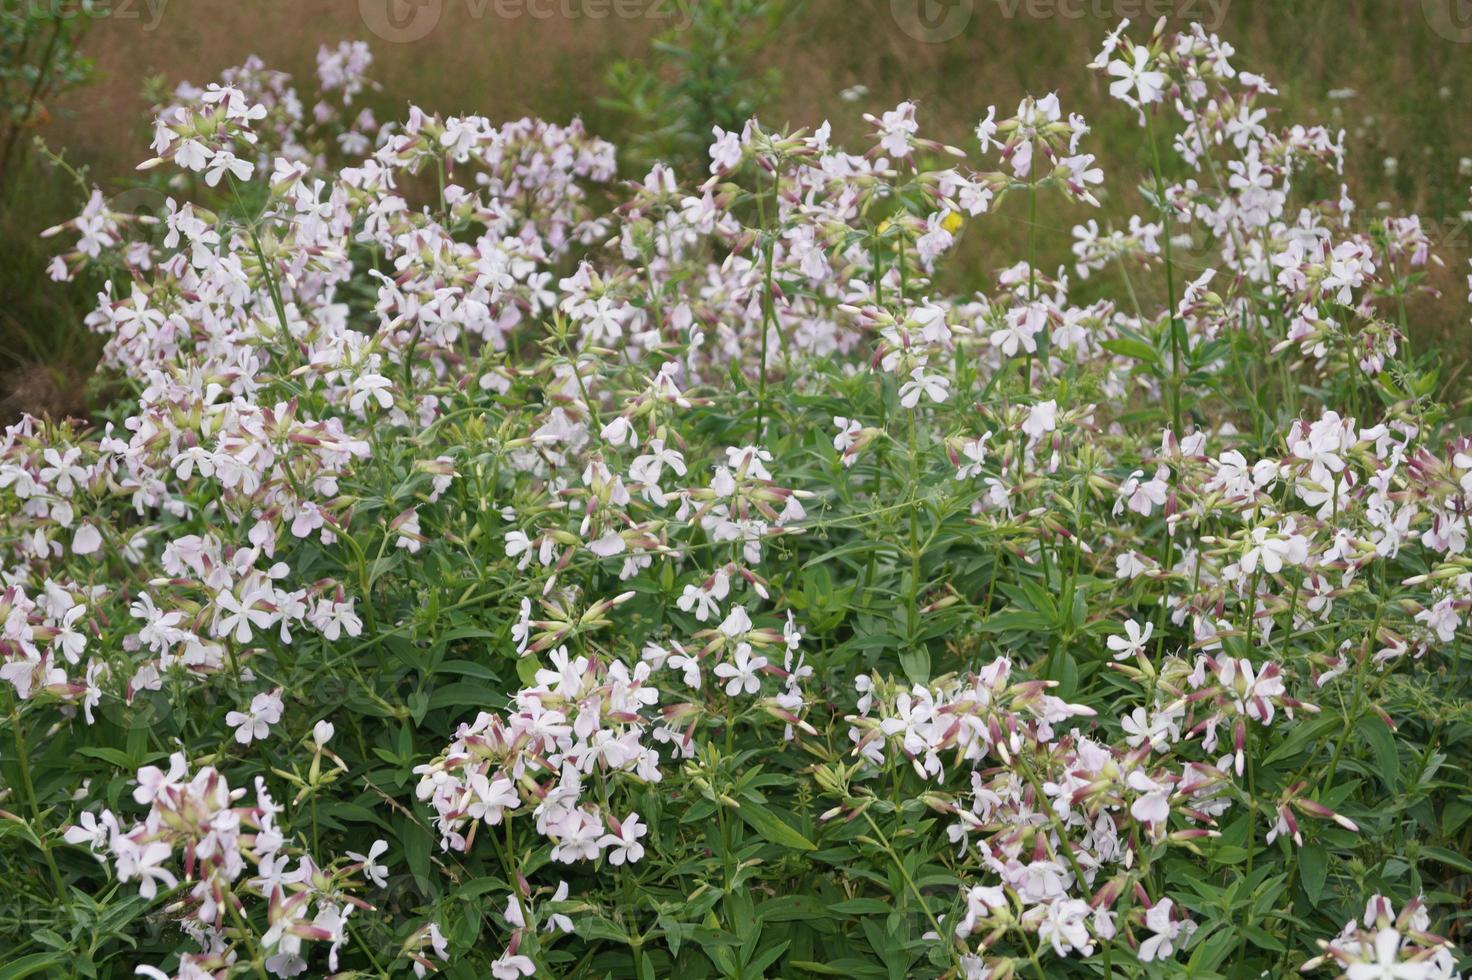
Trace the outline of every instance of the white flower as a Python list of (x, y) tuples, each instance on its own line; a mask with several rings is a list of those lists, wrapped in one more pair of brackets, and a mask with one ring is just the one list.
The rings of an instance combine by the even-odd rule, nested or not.
[(751, 646), (743, 643), (736, 647), (734, 663), (722, 662), (713, 669), (717, 677), (728, 679), (725, 689), (726, 695), (734, 697), (744, 691), (748, 694), (756, 694), (760, 689), (760, 680), (758, 673), (769, 664), (764, 657), (751, 657)]
[(635, 811), (621, 822), (612, 821), (616, 833), (604, 835), (597, 844), (601, 848), (613, 847), (607, 856), (609, 863), (618, 867), (626, 862), (632, 864), (638, 862), (644, 855), (645, 849), (638, 841), (647, 834), (647, 826), (641, 824), (639, 814)]
[(1057, 406), (1056, 401), (1050, 400), (1030, 407), (1028, 415), (1022, 425), (1022, 430), (1034, 441), (1039, 440), (1044, 434), (1055, 430), (1057, 422)]
[(734, 639), (745, 635), (753, 629), (753, 623), (744, 606), (735, 606), (719, 626), (720, 632), (727, 637)]
[(1152, 512), (1154, 507), (1162, 506), (1166, 503), (1169, 487), (1165, 478), (1167, 471), (1164, 466), (1159, 466), (1153, 479), (1142, 482), (1143, 470), (1136, 470), (1121, 484), (1113, 511), (1116, 516), (1126, 507), (1132, 512), (1148, 517)]
[(519, 656), (525, 656), (530, 636), (530, 628), (531, 602), (529, 598), (522, 597), (518, 620), (512, 627), (511, 635), (516, 644), (516, 651)]
[(171, 846), (165, 841), (154, 841), (144, 844), (137, 843), (128, 836), (116, 835), (113, 840), (114, 867), (119, 881), (128, 881), (134, 878), (139, 878), (139, 896), (150, 901), (156, 896), (159, 883), (171, 888), (177, 884), (177, 879), (169, 870), (159, 866), (171, 856)]
[(226, 714), (226, 724), (236, 729), (234, 739), (242, 745), (268, 737), (270, 726), (279, 722), (283, 711), (283, 705), (280, 695), (280, 688), (272, 691), (259, 693), (253, 698), (247, 712), (233, 711)]
[(949, 379), (942, 375), (926, 374), (922, 367), (915, 367), (910, 374), (911, 380), (904, 383), (899, 390), (901, 404), (907, 408), (915, 408), (923, 395), (936, 403), (945, 402), (949, 393)]
[(221, 149), (216, 151), (210, 161), (205, 180), (208, 186), (213, 187), (217, 185), (224, 174), (229, 173), (239, 180), (249, 180), (254, 170), (254, 165), (249, 161), (238, 158), (230, 151)]
[(1153, 825), (1162, 825), (1168, 820), (1170, 811), (1169, 800), (1170, 787), (1147, 776), (1143, 771), (1136, 770), (1127, 777), (1127, 786), (1141, 794), (1132, 804), (1130, 808), (1131, 815), (1142, 822)]
[(961, 453), (969, 462), (963, 463), (958, 466), (955, 479), (964, 480), (979, 477), (982, 473), (982, 467), (987, 457), (987, 447), (992, 435), (990, 431), (977, 438), (967, 440), (961, 447)]
[(356, 377), (352, 384), (353, 393), (349, 400), (349, 408), (355, 412), (361, 412), (370, 398), (376, 401), (380, 408), (387, 409), (393, 407), (392, 382), (387, 378), (375, 373), (368, 373)]
[(346, 851), (346, 856), (361, 864), (363, 873), (368, 879), (381, 888), (386, 887), (387, 883), (387, 866), (377, 863), (376, 859), (387, 851), (389, 846), (386, 840), (378, 839), (371, 846), (367, 855), (362, 854), (352, 851)]
[(671, 670), (680, 670), (682, 674), (682, 679), (686, 686), (698, 690), (702, 684), (702, 676), (699, 661), (695, 656), (687, 654), (677, 646), (677, 652), (673, 653), (668, 657), (667, 664)]
[(908, 157), (912, 150), (911, 145), (913, 137), (918, 130), (918, 124), (915, 118), (915, 104), (907, 101), (886, 112), (877, 120), (871, 115), (865, 114), (866, 120), (876, 124), (880, 135), (880, 146), (889, 155), (900, 158)]
[(535, 972), (535, 964), (528, 956), (517, 954), (513, 954), (508, 950), (491, 963), (491, 972), (495, 980), (517, 980), (522, 976), (533, 976)]
[[(565, 934), (571, 934), (574, 928), (571, 918), (564, 914), (554, 912), (547, 915), (542, 929), (547, 932), (559, 931)], [(569, 893), (569, 885), (564, 881), (559, 881), (550, 901), (555, 902), (561, 902), (566, 901)]]
[(517, 558), (517, 570), (524, 570), (529, 564), (533, 556), (532, 541), (525, 532), (518, 530), (511, 530), (505, 534), (505, 553), (507, 557)]
[(154, 766), (146, 766), (137, 771), (136, 784), (132, 794), (134, 800), (141, 806), (148, 806), (160, 794), (175, 786), (187, 773), (187, 765), (182, 752), (175, 752), (170, 757), (170, 767), (167, 773)]
[(620, 415), (604, 425), (600, 431), (600, 437), (614, 446), (622, 446), (627, 442), (634, 446), (638, 445), (637, 433), (627, 418)]
[(183, 141), (176, 150), (173, 158), (175, 163), (185, 169), (193, 171), (203, 170), (208, 164), (211, 158), (211, 151), (203, 143), (191, 138)]
[[(1118, 79), (1110, 84), (1110, 92), (1113, 97), (1143, 105), (1152, 103), (1160, 99), (1167, 81), (1167, 75), (1150, 67), (1151, 56), (1147, 47), (1136, 45), (1132, 53), (1133, 63), (1118, 59), (1110, 62), (1107, 69), (1109, 74)], [(1137, 95), (1131, 96), (1132, 90)]]
[(1020, 351), (1029, 354), (1035, 353), (1037, 349), (1036, 335), (1046, 328), (1048, 317), (1047, 307), (1041, 303), (1032, 303), (1024, 306), (1016, 306), (1009, 309), (1006, 314), (1003, 327), (993, 331), (989, 336), (990, 343), (1008, 357), (1016, 356)]
[(1194, 928), (1194, 924), (1174, 920), (1171, 914), (1173, 905), (1173, 900), (1167, 897), (1162, 899), (1146, 911), (1145, 924), (1154, 934), (1142, 942), (1139, 951), (1139, 958), (1143, 963), (1171, 957), (1174, 953), (1176, 940), (1184, 930), (1188, 936)]
[(233, 635), (237, 643), (249, 643), (254, 636), (252, 625), (264, 629), (274, 623), (275, 613), (258, 607), (259, 594), (252, 591), (238, 598), (234, 592), (226, 590), (215, 595), (216, 614), (213, 627), (215, 635), (221, 637)]
[(730, 171), (740, 164), (743, 152), (739, 133), (724, 131), (720, 126), (713, 126), (715, 141), (711, 146), (709, 152), (711, 159), (710, 170), (711, 174), (722, 174)]
[(1154, 624), (1147, 621), (1142, 632), (1139, 622), (1129, 618), (1124, 625), (1126, 636), (1112, 635), (1105, 640), (1108, 648), (1114, 652), (1114, 660), (1119, 661), (1143, 654), (1153, 634)]
[(1044, 906), (1039, 906), (1043, 916), (1038, 924), (1038, 934), (1040, 941), (1050, 942), (1057, 955), (1063, 958), (1076, 948), (1086, 956), (1092, 954), (1093, 946), (1086, 922), (1091, 910), (1087, 902), (1077, 899), (1057, 899)]
[(355, 637), (361, 634), (362, 622), (354, 610), (354, 600), (338, 601), (324, 599), (316, 606), (308, 617), (313, 626), (320, 630), (323, 636), (330, 641), (334, 641), (344, 634)]
[(1401, 936), (1394, 928), (1386, 927), (1376, 933), (1372, 960), (1348, 964), (1344, 977), (1348, 980), (1429, 980), (1438, 975), (1434, 964), (1426, 960), (1415, 962), (1400, 962), (1399, 955)]
[(1150, 567), (1138, 552), (1131, 550), (1118, 555), (1115, 560), (1116, 568), (1116, 578), (1123, 579), (1133, 579), (1147, 571)]
[(996, 106), (989, 106), (986, 116), (980, 120), (975, 128), (974, 133), (984, 153), (992, 146), (994, 137), (997, 131), (996, 112)]
[(52, 642), (55, 649), (59, 649), (68, 662), (74, 664), (78, 663), (86, 645), (86, 635), (74, 628), (87, 610), (86, 604), (79, 604), (72, 607), (67, 611), (58, 627), (58, 631)]
[(112, 835), (117, 829), (117, 822), (110, 811), (104, 809), (99, 816), (89, 811), (84, 811), (79, 814), (79, 823), (67, 828), (63, 836), (67, 842), (76, 846), (87, 845), (93, 852), (99, 852), (109, 844)]
[(833, 446), (836, 451), (843, 453), (853, 447), (862, 431), (861, 422), (836, 415), (833, 420), (838, 432), (833, 439)]
[(499, 776), (492, 781), (480, 773), (473, 773), (468, 780), (472, 801), (467, 806), (467, 814), (473, 819), (482, 819), (486, 824), (494, 826), (500, 823), (504, 811), (520, 808), (521, 801), (514, 785), (509, 779)]
[[(419, 933), (421, 943), (427, 941), (435, 954), (443, 961), (448, 960), (448, 941), (439, 928), (437, 923), (431, 923)], [(416, 976), (422, 979), (431, 967), (416, 960), (413, 965)]]
[(89, 523), (83, 523), (77, 530), (73, 537), (72, 546), (73, 553), (77, 555), (86, 555), (95, 553), (100, 549), (103, 543), (102, 535), (95, 526)]

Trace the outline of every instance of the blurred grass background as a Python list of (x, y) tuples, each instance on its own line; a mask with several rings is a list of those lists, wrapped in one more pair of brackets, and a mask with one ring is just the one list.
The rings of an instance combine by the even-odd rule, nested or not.
[[(1411, 305), (1413, 351), (1437, 351), (1454, 367), (1472, 354), (1465, 296), (1472, 230), (1465, 158), (1472, 156), (1472, 43), (1460, 43), (1446, 25), (1472, 24), (1472, 0), (964, 0), (113, 0), (77, 44), (96, 66), (92, 81), (45, 102), (25, 120), (26, 137), (40, 135), (112, 195), (137, 182), (132, 166), (149, 155), (144, 80), (207, 82), (252, 54), (293, 75), (308, 100), (318, 45), (353, 38), (371, 43), (380, 90), (368, 99), (382, 121), (400, 117), (409, 102), (441, 113), (478, 112), (497, 120), (531, 114), (561, 121), (580, 115), (593, 131), (629, 148), (623, 164), (630, 178), (661, 149), (697, 159), (679, 139), (703, 141), (695, 127), (757, 110), (769, 128), (832, 121), (836, 138), (858, 148), (865, 128), (859, 116), (909, 98), (919, 104), (922, 133), (974, 150), (971, 129), (990, 103), (1006, 115), (1024, 94), (1057, 90), (1066, 110), (1083, 112), (1094, 129), (1084, 146), (1106, 166), (1108, 196), (1100, 213), (1052, 202), (1040, 209), (1039, 251), (1047, 267), (1068, 261), (1071, 226), (1090, 217), (1119, 224), (1146, 206), (1135, 191), (1148, 154), (1132, 112), (1109, 99), (1104, 81), (1084, 67), (1123, 14), (1143, 37), (1160, 9), (1173, 9), (1176, 24), (1198, 19), (1236, 47), (1235, 66), (1264, 75), (1279, 87), (1277, 122), (1345, 127), (1350, 158), (1345, 177), (1364, 213), (1419, 213), (1446, 265), (1429, 278), (1452, 302), (1417, 299)], [(0, 191), (0, 419), (24, 410), (83, 415), (98, 344), (81, 325), (97, 284), (56, 285), (43, 276), (53, 246), (37, 237), (42, 229), (77, 214), (83, 202), (73, 181), (32, 152)], [(971, 289), (987, 284), (996, 269), (1026, 254), (1027, 227), (1013, 200), (967, 229), (945, 285)], [(1, 0), (63, 9), (79, 0)], [(673, 92), (685, 99), (681, 117), (669, 101)], [(400, 17), (385, 30), (384, 10)]]

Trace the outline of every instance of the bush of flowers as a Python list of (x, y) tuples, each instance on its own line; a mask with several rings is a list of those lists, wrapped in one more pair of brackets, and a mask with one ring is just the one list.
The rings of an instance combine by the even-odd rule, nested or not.
[[(580, 126), (423, 113), (382, 125), (361, 106), (372, 58), (360, 43), (322, 49), (315, 98), (255, 61), (158, 109), (148, 172), (168, 199), (158, 215), (126, 213), (94, 191), (82, 215), (59, 229), (54, 278), (102, 282), (88, 325), (106, 338), (103, 368), (125, 392), (94, 424), (22, 418), (0, 439), (0, 676), (5, 694), (0, 975), (662, 977), (1457, 977), (1471, 870), (1464, 612), (1472, 602), (1472, 446), (1439, 391), (1434, 353), (1409, 350), (1407, 303), (1435, 259), (1415, 217), (1363, 217), (1341, 179), (1342, 133), (1272, 119), (1274, 88), (1216, 36), (1123, 24), (1090, 65), (1140, 128), (1140, 158), (1112, 163), (1112, 193), (1138, 195), (1140, 216), (1118, 228), (1088, 218), (1107, 181), (1084, 120), (1052, 95), (979, 111), (975, 144), (959, 149), (926, 138), (913, 103), (867, 119), (873, 138), (844, 151), (829, 130), (714, 132), (707, 173), (618, 180), (616, 149)], [(1071, 267), (1039, 268), (1035, 246), (978, 291), (955, 295), (940, 276), (959, 239), (1026, 218), (1051, 194), (1078, 211)]]

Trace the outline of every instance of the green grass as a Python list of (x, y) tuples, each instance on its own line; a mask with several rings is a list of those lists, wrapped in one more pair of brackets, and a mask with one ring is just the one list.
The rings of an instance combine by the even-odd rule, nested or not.
[(63, 285), (52, 282), (45, 273), (55, 244), (40, 238), (41, 231), (81, 209), (76, 187), (70, 178), (30, 159), (0, 211), (0, 420), (8, 421), (23, 411), (44, 412), (57, 416), (86, 414), (88, 381), (102, 344), (82, 322), (94, 294), (82, 283)]

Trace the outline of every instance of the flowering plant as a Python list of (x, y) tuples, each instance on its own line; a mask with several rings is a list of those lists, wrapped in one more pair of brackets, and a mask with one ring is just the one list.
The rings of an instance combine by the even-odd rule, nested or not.
[[(24, 418), (0, 440), (1, 660), (10, 735), (2, 842), (16, 900), (2, 927), (22, 969), (200, 978), (238, 975), (907, 976), (1281, 975), (1301, 969), (1358, 978), (1456, 976), (1468, 829), (1461, 638), (1472, 589), (1466, 534), (1472, 451), (1408, 349), (1404, 299), (1431, 255), (1413, 217), (1356, 225), (1338, 136), (1320, 127), (1267, 128), (1272, 87), (1202, 29), (1130, 39), (1122, 25), (1093, 64), (1141, 124), (1153, 164), (1129, 229), (1077, 227), (1074, 268), (1039, 269), (1034, 253), (999, 271), (993, 290), (948, 296), (936, 276), (959, 238), (1055, 192), (1084, 212), (1105, 186), (1084, 121), (1051, 95), (983, 115), (973, 153), (925, 138), (913, 103), (870, 118), (872, 143), (848, 153), (829, 131), (716, 130), (707, 173), (684, 181), (665, 165), (619, 184), (614, 147), (573, 125), (425, 114), (385, 125), (353, 106), (372, 61), (361, 44), (323, 49), (310, 111), (288, 78), (253, 62), (159, 110), (149, 168), (172, 168), (167, 213), (153, 226), (93, 196), (52, 269), (108, 277), (89, 321), (129, 393), (97, 427)], [(1186, 225), (1209, 228), (1211, 248), (1182, 253)]]

